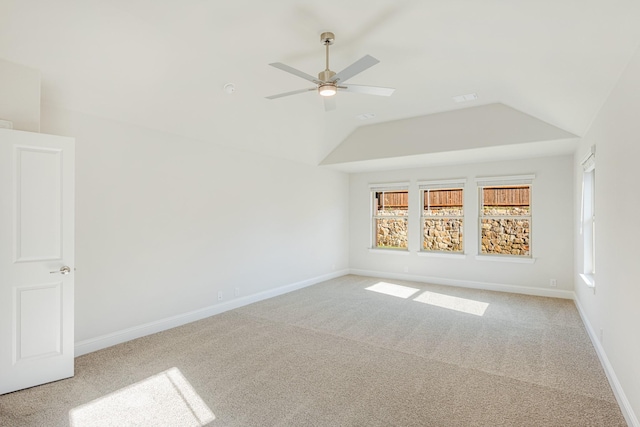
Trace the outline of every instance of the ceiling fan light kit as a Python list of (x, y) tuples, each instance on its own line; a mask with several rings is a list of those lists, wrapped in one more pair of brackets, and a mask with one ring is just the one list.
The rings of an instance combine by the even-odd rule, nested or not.
[(396, 89), (383, 87), (356, 85), (345, 85), (346, 81), (365, 70), (378, 63), (378, 60), (369, 55), (366, 55), (337, 74), (329, 68), (329, 46), (333, 44), (335, 40), (335, 35), (330, 32), (325, 32), (320, 35), (321, 43), (325, 45), (326, 57), (326, 65), (325, 69), (319, 73), (317, 78), (284, 64), (280, 63), (274, 63), (268, 64), (272, 66), (316, 84), (315, 88), (304, 89), (268, 96), (267, 99), (275, 99), (283, 97), (315, 90), (325, 99), (325, 110), (329, 111), (335, 109), (335, 102), (327, 102), (329, 97), (336, 95), (339, 90), (347, 92), (359, 93), (382, 96), (390, 96)]
[(334, 96), (337, 92), (337, 88), (335, 85), (329, 84), (323, 84), (318, 87), (318, 93), (322, 96), (326, 97), (330, 96)]

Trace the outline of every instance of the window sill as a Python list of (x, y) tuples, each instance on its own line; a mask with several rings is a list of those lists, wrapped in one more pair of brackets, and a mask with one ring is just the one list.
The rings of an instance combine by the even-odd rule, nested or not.
[(438, 252), (418, 251), (417, 254), (418, 256), (427, 257), (439, 258), (460, 259), (464, 259), (466, 258), (466, 254), (462, 253), (454, 253)]
[(591, 274), (580, 274), (580, 276), (587, 287), (591, 288), (595, 288), (595, 276)]
[(476, 255), (475, 259), (478, 261), (486, 261), (499, 262), (516, 263), (531, 264), (535, 263), (536, 259), (531, 257), (532, 258), (526, 257), (514, 257), (516, 256), (511, 257), (503, 256), (481, 255)]
[(376, 253), (392, 254), (397, 255), (408, 255), (410, 254), (409, 250), (401, 249), (385, 249), (373, 248), (369, 248), (369, 252)]

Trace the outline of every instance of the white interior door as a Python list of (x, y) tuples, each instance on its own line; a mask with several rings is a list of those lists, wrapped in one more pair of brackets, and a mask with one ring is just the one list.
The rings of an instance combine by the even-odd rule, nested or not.
[(12, 130), (0, 129), (0, 394), (17, 390), (73, 376), (74, 370), (74, 139)]

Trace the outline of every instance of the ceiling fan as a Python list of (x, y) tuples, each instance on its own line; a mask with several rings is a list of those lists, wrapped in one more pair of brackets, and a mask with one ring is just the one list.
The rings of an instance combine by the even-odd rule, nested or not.
[(344, 84), (347, 80), (364, 71), (379, 62), (376, 58), (366, 55), (343, 70), (337, 73), (329, 69), (329, 46), (334, 43), (335, 37), (333, 33), (329, 32), (325, 32), (320, 35), (321, 43), (325, 45), (326, 55), (326, 66), (325, 70), (320, 72), (317, 78), (284, 64), (279, 62), (268, 64), (274, 67), (302, 78), (316, 84), (316, 87), (297, 90), (266, 97), (268, 99), (275, 99), (283, 97), (316, 90), (324, 98), (325, 111), (330, 111), (335, 109), (335, 101), (332, 97), (339, 91), (382, 96), (390, 96), (396, 89), (383, 87)]

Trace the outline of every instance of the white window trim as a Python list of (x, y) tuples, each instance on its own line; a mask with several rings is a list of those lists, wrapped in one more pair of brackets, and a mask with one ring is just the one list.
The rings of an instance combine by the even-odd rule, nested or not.
[[(595, 288), (596, 281), (595, 274), (595, 226), (596, 216), (594, 211), (595, 207), (595, 202), (594, 198), (595, 192), (595, 175), (596, 161), (595, 156), (596, 150), (596, 146), (592, 145), (580, 164), (583, 170), (581, 200), (580, 225), (580, 235), (582, 236), (583, 254), (583, 262), (582, 273), (579, 274), (585, 285), (591, 288)], [(585, 235), (585, 209), (586, 211), (585, 183), (586, 175), (593, 173), (591, 180), (591, 194), (588, 196), (591, 203), (590, 211), (592, 212), (589, 222), (593, 228), (589, 234), (591, 238), (590, 255), (591, 256), (590, 267), (591, 271), (587, 272), (586, 252), (587, 248), (585, 242), (587, 235)]]
[(418, 181), (417, 184), (419, 189), (425, 189), (430, 188), (428, 189), (443, 188), (449, 188), (452, 186), (458, 186), (463, 187), (466, 185), (467, 179), (465, 178), (458, 179), (442, 180)]
[(581, 163), (584, 172), (589, 172), (594, 169), (595, 169), (595, 160), (596, 146), (592, 145), (587, 153), (583, 159)]
[(381, 248), (371, 247), (367, 249), (370, 251), (368, 252), (375, 253), (380, 253), (398, 255), (410, 255), (410, 251), (407, 249), (397, 249)]
[[(466, 255), (466, 250), (464, 226), (466, 210), (464, 199), (466, 192), (466, 178), (460, 178), (456, 179), (421, 181), (417, 182), (420, 198), (420, 238), (419, 249), (417, 254), (421, 256), (431, 256), (443, 258), (464, 258)], [(463, 189), (463, 215), (454, 217), (463, 219), (463, 233), (462, 252), (457, 252), (426, 250), (423, 248), (424, 242), (424, 190), (441, 189)]]
[(497, 177), (476, 177), (475, 180), (477, 186), (489, 186), (512, 185), (527, 184), (532, 185), (533, 181), (535, 178), (535, 174), (529, 174), (527, 175), (499, 176)]
[(417, 252), (417, 256), (426, 257), (440, 258), (459, 259), (467, 259), (467, 253), (456, 252), (434, 251), (427, 251), (421, 250)]
[(591, 288), (595, 288), (596, 280), (595, 281), (595, 276), (596, 275), (580, 273), (579, 275), (587, 287)]
[[(369, 251), (372, 252), (398, 254), (409, 254), (409, 246), (405, 249), (401, 249), (379, 248), (374, 246), (375, 226), (375, 221), (373, 209), (373, 200), (375, 192), (405, 191), (409, 194), (410, 182), (404, 181), (403, 182), (385, 183), (373, 183), (369, 184), (369, 206), (370, 212), (369, 216), (370, 220), (370, 225)], [(409, 230), (409, 215), (407, 215), (407, 230)], [(409, 233), (407, 233), (407, 239), (409, 242)]]
[[(483, 211), (483, 198), (481, 189), (488, 186), (529, 185), (530, 189), (530, 200), (531, 202), (533, 191), (533, 182), (535, 178), (535, 174), (528, 174), (524, 175), (499, 176), (489, 177), (476, 177), (475, 180), (478, 193), (478, 241), (477, 254), (474, 258), (479, 261), (491, 261), (534, 264), (536, 259), (533, 255), (533, 222), (533, 203), (530, 202), (529, 211), (530, 229), (529, 256), (517, 255), (507, 255), (485, 254), (481, 254), (482, 236), (481, 238)], [(503, 218), (510, 218), (506, 216)]]
[(404, 190), (408, 190), (411, 182), (407, 182), (385, 183), (375, 183), (369, 184), (369, 188), (370, 192), (379, 191), (385, 191)]
[(581, 163), (583, 170), (583, 175), (581, 193), (581, 201), (580, 224), (580, 234), (583, 235), (583, 223), (585, 203), (584, 192), (584, 173), (588, 173), (595, 169), (595, 145), (593, 145), (583, 159)]
[(536, 262), (536, 258), (523, 256), (519, 256), (515, 255), (509, 256), (489, 254), (480, 254), (475, 256), (475, 260), (479, 261), (502, 262), (519, 263), (528, 264), (532, 264)]

